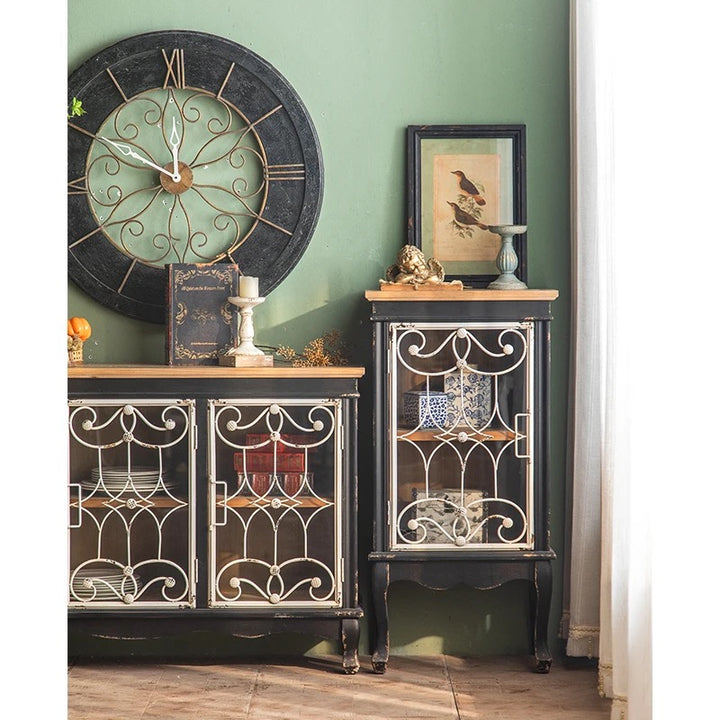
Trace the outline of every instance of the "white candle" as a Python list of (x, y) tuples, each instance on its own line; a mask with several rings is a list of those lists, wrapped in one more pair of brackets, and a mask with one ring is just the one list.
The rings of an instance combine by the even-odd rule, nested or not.
[(243, 276), (239, 276), (239, 293), (240, 297), (251, 298), (257, 298), (259, 295), (259, 280), (257, 277)]

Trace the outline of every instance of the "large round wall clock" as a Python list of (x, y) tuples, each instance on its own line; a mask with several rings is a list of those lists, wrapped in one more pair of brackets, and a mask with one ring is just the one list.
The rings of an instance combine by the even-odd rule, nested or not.
[(68, 98), (80, 100), (84, 114), (68, 117), (68, 269), (70, 278), (92, 298), (128, 316), (159, 323), (165, 322), (166, 264), (236, 262), (243, 274), (259, 277), (260, 293), (265, 297), (286, 277), (305, 251), (318, 219), (322, 197), (323, 171), (319, 142), (309, 114), (295, 91), (280, 73), (251, 50), (224, 38), (193, 31), (160, 31), (127, 38), (97, 53), (69, 76)]

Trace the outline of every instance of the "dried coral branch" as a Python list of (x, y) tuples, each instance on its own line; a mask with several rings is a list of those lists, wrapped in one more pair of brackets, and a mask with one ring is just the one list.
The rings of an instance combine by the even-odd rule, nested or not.
[(284, 345), (276, 347), (266, 346), (282, 359), (291, 362), (293, 367), (335, 366), (348, 364), (346, 347), (339, 330), (333, 329), (314, 339), (306, 344), (302, 353), (298, 353), (294, 349)]

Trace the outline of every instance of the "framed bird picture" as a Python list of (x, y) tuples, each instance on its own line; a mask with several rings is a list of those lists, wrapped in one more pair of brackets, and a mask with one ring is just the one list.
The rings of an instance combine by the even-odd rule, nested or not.
[[(489, 227), (503, 224), (526, 225), (525, 170), (525, 125), (458, 125), (428, 126), (407, 127), (408, 193), (408, 244), (418, 246), (425, 256), (434, 258), (444, 267), (446, 280), (461, 280), (466, 287), (484, 288), (499, 275), (496, 260), (501, 244), (500, 235), (490, 232)], [(518, 258), (517, 277), (527, 283), (526, 234), (515, 236), (513, 245)]]

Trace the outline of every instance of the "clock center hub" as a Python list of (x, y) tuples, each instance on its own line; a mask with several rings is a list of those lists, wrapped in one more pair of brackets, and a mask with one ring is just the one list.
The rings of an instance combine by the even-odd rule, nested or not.
[[(192, 186), (193, 180), (193, 174), (191, 169), (186, 163), (178, 162), (178, 172), (180, 176), (180, 180), (176, 182), (170, 176), (160, 173), (160, 181), (163, 188), (169, 193), (177, 195), (185, 192)], [(164, 169), (173, 174), (174, 169), (173, 162), (164, 165)]]

